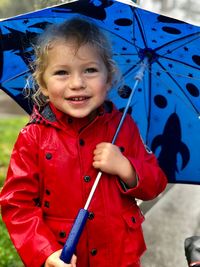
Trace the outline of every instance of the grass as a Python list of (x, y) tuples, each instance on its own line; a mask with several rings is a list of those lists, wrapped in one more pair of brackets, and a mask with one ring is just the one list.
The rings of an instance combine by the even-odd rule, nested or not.
[[(2, 118), (0, 120), (0, 187), (2, 187), (6, 176), (7, 169), (9, 162), (11, 152), (15, 141), (21, 128), (27, 123), (28, 119), (26, 116), (18, 116), (14, 117)], [(22, 267), (23, 265), (12, 244), (4, 224), (0, 218), (0, 267)]]

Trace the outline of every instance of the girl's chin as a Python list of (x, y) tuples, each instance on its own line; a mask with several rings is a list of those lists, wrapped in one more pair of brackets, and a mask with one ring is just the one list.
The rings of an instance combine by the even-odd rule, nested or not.
[(89, 117), (91, 120), (95, 118), (97, 114), (97, 109), (94, 110), (90, 112), (84, 112), (86, 113), (82, 112), (76, 112), (68, 113), (68, 115), (72, 117), (77, 119), (81, 119)]

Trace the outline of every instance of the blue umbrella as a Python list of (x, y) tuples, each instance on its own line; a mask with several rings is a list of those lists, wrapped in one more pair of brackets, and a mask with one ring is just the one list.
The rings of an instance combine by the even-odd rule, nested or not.
[[(36, 37), (50, 24), (58, 23), (77, 15), (89, 18), (107, 32), (113, 44), (114, 58), (118, 63), (122, 73), (124, 82), (119, 86), (118, 90), (114, 89), (110, 92), (110, 97), (120, 110), (124, 110), (124, 117), (127, 112), (131, 113), (139, 128), (144, 141), (155, 153), (170, 182), (183, 183), (200, 183), (200, 170), (199, 166), (200, 150), (200, 140), (199, 136), (200, 128), (199, 114), (200, 110), (199, 80), (200, 60), (200, 28), (196, 26), (161, 15), (146, 11), (133, 5), (129, 0), (129, 4), (111, 0), (80, 0), (8, 19), (0, 22), (1, 37), (0, 42), (0, 87), (25, 109), (29, 114), (32, 109), (32, 102), (23, 96), (23, 89), (31, 73), (30, 63), (34, 58), (32, 46)], [(96, 182), (83, 209), (80, 210), (60, 257), (66, 262), (69, 262), (74, 251), (88, 216), (88, 207), (95, 189), (101, 176), (101, 171), (94, 182)], [(117, 136), (121, 126), (120, 124), (113, 139), (113, 144)]]
[(29, 64), (34, 58), (32, 46), (36, 37), (50, 24), (57, 23), (77, 15), (91, 19), (107, 32), (113, 44), (114, 58), (118, 63), (125, 82), (117, 89), (112, 90), (110, 97), (120, 110), (124, 109), (131, 91), (135, 84), (140, 67), (145, 70), (142, 78), (135, 88), (133, 99), (128, 111), (131, 113), (139, 128), (145, 144), (153, 150), (159, 161), (160, 165), (168, 176), (169, 182), (184, 183), (200, 183), (200, 169), (199, 165), (200, 151), (200, 123), (199, 119), (200, 107), (200, 71), (200, 27), (196, 26), (171, 18), (144, 10), (134, 5), (130, 0), (129, 4), (111, 0), (81, 0), (60, 5), (0, 21), (0, 63), (0, 88), (10, 96), (30, 114), (32, 107), (30, 99), (24, 98), (23, 89), (31, 73)]

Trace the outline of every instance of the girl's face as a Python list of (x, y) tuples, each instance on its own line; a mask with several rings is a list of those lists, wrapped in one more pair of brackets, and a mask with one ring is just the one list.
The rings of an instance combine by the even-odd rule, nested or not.
[(76, 118), (83, 118), (89, 115), (103, 103), (110, 87), (110, 82), (108, 78), (108, 72), (104, 63), (97, 50), (92, 46), (88, 44), (81, 46), (77, 51), (76, 44), (72, 41), (60, 41), (55, 43), (48, 53), (47, 60), (47, 66), (44, 72), (43, 77), (44, 83), (41, 88), (44, 95), (49, 97), (50, 102), (53, 103), (56, 108), (69, 115)]

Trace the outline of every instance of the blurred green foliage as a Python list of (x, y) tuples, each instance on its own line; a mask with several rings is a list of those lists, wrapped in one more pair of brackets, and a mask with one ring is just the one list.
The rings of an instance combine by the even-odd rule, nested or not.
[(5, 226), (1, 220), (0, 221), (0, 266), (3, 267), (22, 267), (24, 266), (20, 259), (9, 238), (9, 236), (5, 227)]
[[(12, 148), (19, 132), (22, 127), (26, 124), (28, 120), (28, 116), (19, 116), (15, 117), (1, 118), (0, 121), (0, 187), (2, 187), (6, 176), (7, 168), (9, 161)], [(22, 267), (23, 265), (12, 244), (4, 224), (0, 218), (0, 267)]]
[(18, 116), (14, 117), (2, 118), (0, 120), (0, 170), (0, 186), (1, 188), (4, 181), (9, 160), (13, 145), (21, 128), (26, 124), (28, 120), (27, 116)]

